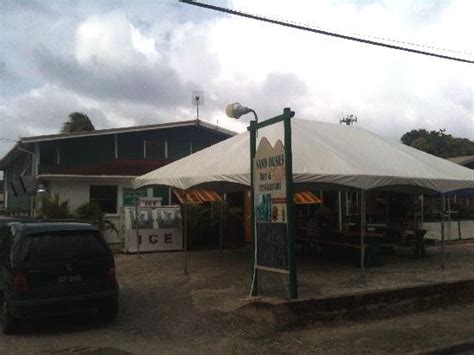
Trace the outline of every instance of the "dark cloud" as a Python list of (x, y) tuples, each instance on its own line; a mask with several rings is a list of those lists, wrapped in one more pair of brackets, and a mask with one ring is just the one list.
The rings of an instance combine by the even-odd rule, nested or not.
[(56, 56), (46, 49), (35, 51), (35, 59), (42, 74), (46, 80), (76, 92), (81, 95), (101, 100), (120, 100), (132, 102), (138, 102), (166, 107), (183, 104), (183, 99), (196, 86), (190, 83), (182, 82), (177, 73), (166, 64), (146, 65), (115, 66), (111, 63), (104, 63), (97, 61), (92, 65), (81, 65), (72, 57), (64, 58)]
[(4, 14), (8, 14), (22, 12), (32, 12), (41, 14), (45, 14), (49, 13), (49, 8), (45, 4), (38, 1), (30, 0), (26, 1), (10, 0), (3, 0), (0, 4), (0, 11)]
[(24, 136), (51, 133), (57, 132), (61, 129), (62, 125), (68, 118), (69, 113), (76, 111), (84, 112), (89, 115), (95, 126), (99, 128), (104, 128), (109, 125), (105, 116), (100, 110), (88, 108), (81, 104), (75, 95), (55, 86), (48, 85), (30, 94), (22, 96), (17, 98), (11, 102), (9, 108), (0, 110), (0, 125), (2, 128), (2, 137), (15, 139), (20, 136)]
[[(71, 111), (86, 112), (98, 128), (150, 123), (195, 118), (195, 110), (190, 99), (192, 90), (203, 89), (206, 102), (200, 111), (203, 119), (223, 117), (225, 104), (238, 101), (255, 109), (262, 118), (276, 116), (287, 105), (297, 112), (297, 117), (335, 122), (346, 114), (354, 113), (359, 116), (361, 126), (396, 140), (406, 131), (416, 128), (438, 129), (446, 128), (451, 134), (473, 138), (473, 103), (472, 84), (466, 78), (472, 70), (460, 71), (453, 63), (433, 64), (442, 62), (406, 54), (398, 54), (380, 49), (300, 34), (315, 47), (293, 45), (290, 31), (269, 26), (269, 36), (262, 31), (245, 34), (249, 21), (235, 29), (236, 19), (231, 17), (220, 30), (229, 32), (216, 34), (212, 31), (214, 23), (230, 16), (173, 1), (133, 1), (113, 0), (91, 1), (22, 1), (0, 0), (0, 10), (4, 15), (0, 24), (0, 81), (0, 137), (13, 138), (20, 136), (57, 132)], [(77, 29), (93, 17), (100, 24), (108, 15), (120, 12), (122, 31), (127, 32), (129, 24), (140, 31), (144, 38), (153, 40), (157, 58), (151, 60), (134, 48), (129, 37), (118, 35), (111, 40), (111, 57), (105, 51), (89, 51), (85, 60), (77, 54)], [(415, 29), (420, 22), (431, 26), (444, 14), (450, 3), (399, 4), (365, 0), (359, 2), (360, 22), (371, 18), (363, 10), (374, 5), (380, 10), (390, 5), (399, 16), (407, 14)], [(236, 60), (244, 42), (252, 47), (251, 60)], [(290, 47), (291, 55), (287, 58), (280, 48)], [(226, 1), (212, 2), (221, 6), (234, 7)], [(0, 143), (0, 152), (12, 143)], [(387, 33), (398, 33), (399, 28), (389, 28)], [(232, 54), (231, 58), (221, 57), (222, 51)], [(94, 43), (85, 43), (85, 50), (94, 47)], [(231, 44), (223, 49), (220, 40)], [(246, 74), (246, 67), (258, 75)], [(278, 65), (271, 62), (272, 55)]]
[(223, 114), (226, 105), (233, 102), (239, 102), (256, 110), (259, 116), (263, 118), (272, 117), (281, 113), (283, 108), (291, 106), (292, 109), (300, 109), (308, 99), (307, 94), (308, 89), (304, 81), (296, 75), (291, 73), (273, 72), (268, 75), (262, 82), (249, 82), (243, 79), (240, 81), (237, 80), (220, 83), (218, 88), (212, 87), (213, 96), (207, 99), (208, 110), (214, 110)]

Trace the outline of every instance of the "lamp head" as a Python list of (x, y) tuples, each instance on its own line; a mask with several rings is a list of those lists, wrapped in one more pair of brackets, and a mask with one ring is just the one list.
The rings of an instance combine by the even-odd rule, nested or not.
[(43, 193), (47, 192), (47, 190), (44, 184), (43, 183), (39, 183), (38, 186), (37, 193)]
[(243, 106), (240, 103), (236, 102), (226, 106), (226, 113), (228, 117), (238, 119), (243, 115), (244, 115), (253, 111), (250, 108)]

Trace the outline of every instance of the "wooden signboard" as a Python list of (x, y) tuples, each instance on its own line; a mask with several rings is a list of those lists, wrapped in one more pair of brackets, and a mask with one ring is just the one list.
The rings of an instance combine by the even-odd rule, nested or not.
[(254, 202), (256, 226), (256, 267), (262, 269), (279, 272), (288, 273), (288, 230), (287, 221), (288, 221), (285, 160), (285, 151), (284, 146), (279, 139), (273, 148), (270, 143), (264, 136), (260, 141), (254, 160)]

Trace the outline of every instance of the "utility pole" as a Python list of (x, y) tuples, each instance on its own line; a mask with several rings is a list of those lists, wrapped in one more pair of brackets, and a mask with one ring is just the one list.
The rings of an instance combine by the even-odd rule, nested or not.
[(347, 125), (351, 125), (355, 122), (357, 122), (357, 116), (352, 114), (351, 114), (341, 119), (340, 120), (341, 125), (343, 123)]

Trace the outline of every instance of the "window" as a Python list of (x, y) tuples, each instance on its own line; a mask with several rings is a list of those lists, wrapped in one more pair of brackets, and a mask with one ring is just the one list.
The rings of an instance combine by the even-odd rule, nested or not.
[(155, 159), (165, 159), (166, 157), (166, 147), (165, 142), (161, 141), (145, 141), (146, 148), (146, 159), (154, 160)]
[(348, 216), (355, 215), (359, 215), (360, 213), (359, 208), (360, 210), (359, 195), (357, 192), (346, 192), (345, 196), (346, 200), (346, 215)]
[(103, 185), (90, 185), (90, 201), (95, 200), (98, 204), (101, 209), (104, 213), (117, 214), (117, 197), (118, 195), (117, 190), (117, 186)]
[(40, 233), (29, 236), (23, 240), (20, 250), (19, 261), (28, 262), (34, 262), (70, 259), (75, 258), (99, 257), (108, 256), (108, 250), (96, 232), (68, 231), (66, 232)]

